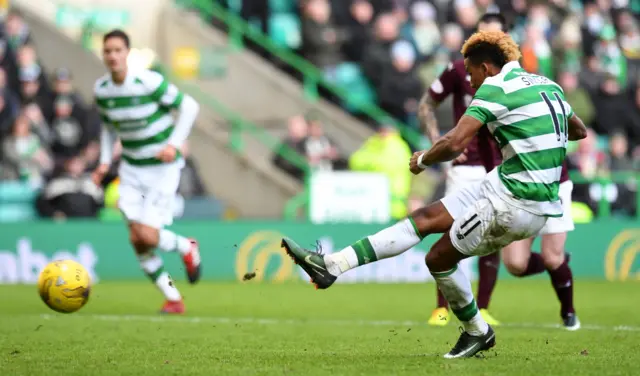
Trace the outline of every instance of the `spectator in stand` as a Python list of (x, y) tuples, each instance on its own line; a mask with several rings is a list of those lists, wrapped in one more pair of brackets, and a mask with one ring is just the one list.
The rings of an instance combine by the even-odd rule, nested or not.
[(435, 51), (440, 42), (440, 31), (436, 22), (436, 9), (431, 3), (424, 1), (417, 1), (411, 5), (410, 11), (412, 22), (404, 26), (402, 34), (405, 38), (412, 41), (415, 45), (420, 56), (424, 58), (431, 56)]
[(15, 103), (11, 103), (11, 93), (4, 89), (0, 89), (0, 139), (10, 133), (14, 120), (19, 112), (19, 106)]
[(321, 118), (319, 114), (312, 111), (306, 117), (309, 132), (307, 137), (304, 141), (304, 153), (312, 169), (317, 170), (328, 171), (340, 169), (344, 169), (346, 163), (342, 160), (334, 141), (325, 135)]
[(19, 79), (18, 68), (14, 51), (9, 48), (8, 43), (4, 36), (0, 31), (0, 67), (4, 73), (4, 79), (6, 87), (12, 91), (18, 94), (20, 87), (20, 83)]
[(40, 138), (30, 130), (31, 126), (28, 118), (23, 112), (15, 120), (10, 136), (6, 137), (2, 144), (3, 168), (3, 179), (15, 180), (17, 179), (28, 181), (31, 186), (35, 188), (42, 186), (45, 176), (50, 172), (53, 167), (52, 161), (46, 149), (42, 144)]
[(404, 141), (395, 127), (392, 120), (387, 120), (382, 123), (377, 133), (369, 138), (349, 159), (349, 166), (351, 170), (365, 172), (378, 172), (386, 175), (389, 180), (391, 196), (391, 215), (396, 221), (407, 216), (408, 202), (411, 185), (412, 176), (406, 165), (412, 154), (408, 144)]
[(374, 87), (380, 87), (382, 76), (381, 72), (391, 65), (391, 45), (397, 40), (399, 33), (399, 24), (396, 18), (390, 13), (380, 14), (375, 23), (375, 34), (373, 40), (371, 40), (365, 50), (361, 64), (364, 73)]
[(67, 97), (61, 96), (56, 99), (54, 106), (54, 117), (51, 123), (51, 128), (53, 135), (51, 149), (57, 161), (63, 161), (70, 157), (79, 155), (88, 144), (89, 140), (87, 139), (88, 133), (84, 129), (83, 123), (73, 116), (75, 103)]
[(68, 159), (62, 164), (62, 168), (54, 174), (53, 178), (49, 181), (36, 200), (36, 207), (41, 217), (50, 218), (62, 219), (69, 218), (95, 218), (103, 205), (103, 189), (95, 185), (90, 176), (86, 171), (86, 164), (81, 156), (77, 155)]
[[(240, 14), (242, 18), (249, 22), (258, 21), (261, 29), (264, 34), (268, 35), (269, 31), (269, 19), (270, 15), (269, 0), (241, 0), (241, 5)], [(249, 46), (253, 48), (257, 47), (251, 40), (247, 40)]]
[(354, 0), (350, 7), (350, 16), (346, 24), (348, 34), (348, 38), (344, 46), (343, 52), (349, 60), (358, 62), (362, 60), (366, 45), (371, 36), (372, 30), (372, 24), (374, 13), (373, 7), (369, 1), (365, 0)]
[[(303, 180), (304, 172), (301, 166), (305, 162), (301, 156), (305, 155), (305, 150), (304, 141), (308, 134), (308, 125), (305, 119), (302, 115), (296, 115), (289, 119), (288, 124), (288, 134), (284, 140), (277, 149), (273, 159), (273, 163), (282, 170), (298, 180)], [(298, 163), (291, 161), (296, 159)]]
[(41, 111), (37, 103), (33, 102), (28, 102), (23, 105), (22, 111), (28, 120), (31, 128), (31, 131), (35, 134), (40, 138), (40, 142), (44, 145), (49, 146), (53, 140), (54, 136)]
[(548, 77), (553, 78), (553, 61), (550, 46), (544, 35), (544, 29), (538, 24), (532, 22), (527, 25), (525, 38), (520, 47), (522, 52), (522, 68), (531, 73), (536, 73)]
[(328, 0), (307, 0), (303, 6), (302, 31), (303, 46), (302, 51), (304, 56), (312, 63), (323, 71), (324, 75), (331, 79), (335, 74), (335, 67), (345, 59), (342, 53), (342, 46), (347, 40), (347, 34), (336, 25), (331, 17), (331, 8)]
[(10, 48), (15, 51), (21, 47), (31, 42), (31, 35), (29, 27), (22, 17), (18, 13), (10, 12), (7, 17), (5, 23), (5, 30)]
[[(72, 103), (73, 110), (71, 116), (75, 118), (78, 122), (83, 123), (87, 122), (88, 112), (87, 107), (85, 102), (79, 94), (75, 90), (73, 86), (71, 72), (65, 68), (58, 68), (53, 75), (53, 103), (62, 98)], [(56, 108), (54, 108), (50, 111), (53, 116)], [(46, 119), (51, 123), (53, 122), (53, 118)]]
[(599, 134), (611, 134), (615, 131), (621, 131), (625, 133), (629, 130), (633, 130), (633, 111), (632, 104), (628, 100), (627, 91), (622, 89), (617, 78), (615, 76), (607, 74), (601, 83), (599, 90), (596, 94), (597, 98), (594, 102), (596, 111), (596, 116), (594, 128)]
[(425, 73), (423, 78), (423, 82), (431, 82), (437, 78), (450, 62), (461, 58), (460, 50), (463, 42), (464, 35), (462, 30), (457, 24), (446, 24), (442, 30), (442, 42), (436, 49), (431, 59), (423, 64)]
[(181, 149), (182, 154), (185, 159), (185, 166), (182, 171), (177, 193), (186, 199), (205, 196), (206, 192), (204, 185), (198, 173), (197, 165), (193, 158), (191, 157), (188, 142), (185, 142)]
[(582, 46), (582, 35), (580, 29), (580, 21), (575, 17), (568, 17), (562, 24), (558, 33), (558, 37), (555, 39), (554, 50), (554, 58), (553, 65), (562, 69), (560, 70), (575, 72), (580, 72), (582, 67), (581, 62), (583, 57)]
[[(633, 162), (629, 156), (627, 136), (621, 133), (614, 133), (609, 140), (609, 147), (610, 155), (608, 159), (608, 170), (613, 173), (620, 172), (627, 172), (634, 171), (634, 167)], [(630, 216), (635, 216), (636, 202), (636, 197), (638, 190), (637, 180), (631, 176), (627, 181), (615, 184), (617, 194), (615, 199), (612, 204), (612, 210)]]
[(21, 69), (20, 74), (21, 87), (20, 96), (21, 102), (23, 106), (29, 103), (32, 103), (38, 106), (44, 117), (45, 121), (49, 116), (47, 112), (52, 106), (52, 97), (43, 89), (39, 80), (40, 70), (39, 66), (35, 65), (28, 68)]
[[(37, 80), (38, 84), (37, 96), (45, 97), (51, 100), (51, 92), (49, 82), (48, 82), (41, 65), (38, 60), (35, 48), (31, 45), (25, 45), (20, 47), (17, 53), (17, 58), (18, 72), (20, 76), (36, 76), (29, 79), (32, 80)], [(44, 110), (48, 110), (47, 106)]]
[(564, 90), (565, 98), (570, 105), (576, 115), (580, 117), (586, 125), (590, 125), (593, 121), (594, 117), (594, 110), (592, 101), (587, 91), (583, 88), (579, 86), (579, 82), (577, 74), (569, 71), (564, 71), (559, 74), (558, 82)]
[(628, 10), (624, 10), (617, 16), (617, 26), (620, 31), (619, 42), (624, 55), (630, 59), (640, 59), (640, 28), (633, 16)]
[(382, 73), (379, 87), (377, 89), (377, 94), (381, 107), (388, 112), (394, 117), (407, 123), (410, 115), (415, 114), (417, 110), (419, 100), (423, 92), (423, 86), (419, 79), (415, 70), (416, 53), (412, 44), (404, 40), (400, 40), (393, 45), (391, 49), (392, 62), (390, 66), (386, 67)]
[(20, 99), (17, 93), (18, 87), (12, 88), (9, 84), (6, 71), (0, 67), (0, 91), (2, 91), (4, 95), (3, 95), (7, 106), (14, 111), (18, 111), (20, 107)]

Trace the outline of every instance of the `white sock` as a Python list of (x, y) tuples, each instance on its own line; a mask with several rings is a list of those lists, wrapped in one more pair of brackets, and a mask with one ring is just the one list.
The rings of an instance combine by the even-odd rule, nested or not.
[(368, 263), (387, 258), (396, 256), (410, 249), (420, 243), (421, 239), (412, 221), (407, 218), (368, 237), (360, 240), (352, 245), (336, 253), (326, 255), (324, 259), (330, 273), (337, 276), (351, 269)]
[(157, 248), (165, 252), (174, 252), (176, 251), (183, 255), (188, 253), (191, 249), (192, 245), (190, 240), (175, 233), (165, 229), (159, 230), (159, 239)]
[(172, 301), (181, 301), (181, 296), (167, 272), (163, 268), (163, 262), (161, 258), (153, 254), (144, 255), (138, 256), (142, 270), (145, 272), (161, 291), (167, 300)]
[(478, 336), (486, 334), (488, 330), (488, 325), (481, 316), (474, 298), (470, 282), (462, 270), (456, 266), (454, 269), (444, 272), (431, 272), (440, 290), (448, 302), (453, 312), (463, 325), (465, 330), (468, 334)]
[(180, 301), (182, 298), (180, 293), (176, 287), (168, 272), (163, 271), (155, 282), (157, 287), (158, 287), (168, 301)]

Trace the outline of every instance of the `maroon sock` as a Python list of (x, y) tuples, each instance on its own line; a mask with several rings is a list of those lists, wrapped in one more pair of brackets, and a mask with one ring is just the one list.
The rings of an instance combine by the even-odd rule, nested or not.
[(437, 293), (437, 307), (440, 308), (447, 308), (448, 310), (448, 303), (444, 296), (440, 290), (440, 289), (436, 287)]
[(566, 260), (555, 270), (547, 270), (550, 276), (552, 284), (561, 305), (561, 313), (562, 317), (566, 317), (567, 314), (576, 312), (573, 305), (573, 281), (572, 272)]
[(530, 256), (526, 270), (521, 274), (516, 277), (524, 277), (538, 274), (542, 273), (546, 270), (542, 256), (538, 253), (535, 252), (531, 252)]
[(477, 305), (479, 309), (488, 309), (489, 304), (492, 293), (496, 284), (500, 263), (499, 252), (497, 252), (492, 254), (480, 257), (478, 261), (479, 275), (477, 298)]

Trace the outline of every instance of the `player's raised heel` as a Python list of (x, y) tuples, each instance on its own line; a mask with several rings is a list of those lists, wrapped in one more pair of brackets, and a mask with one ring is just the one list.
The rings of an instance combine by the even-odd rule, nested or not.
[(195, 284), (200, 280), (201, 276), (201, 261), (199, 249), (199, 246), (196, 240), (190, 239), (192, 246), (190, 252), (183, 256), (183, 263), (184, 263), (187, 275), (187, 278), (190, 284)]
[(449, 359), (473, 357), (480, 352), (488, 350), (496, 345), (495, 333), (490, 325), (487, 332), (487, 333), (481, 336), (473, 336), (469, 334), (461, 329), (461, 334), (456, 344), (449, 353), (445, 354), (443, 358)]
[(323, 255), (319, 252), (315, 252), (304, 249), (292, 240), (288, 238), (283, 238), (281, 244), (282, 247), (285, 251), (293, 260), (297, 264), (308, 274), (311, 279), (311, 282), (315, 285), (317, 289), (325, 289), (331, 286), (336, 280), (338, 278), (329, 273), (325, 264)]

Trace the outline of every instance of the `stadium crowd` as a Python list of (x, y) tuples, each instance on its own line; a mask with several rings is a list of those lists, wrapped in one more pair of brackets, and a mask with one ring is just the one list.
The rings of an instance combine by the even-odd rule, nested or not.
[[(61, 219), (76, 217), (118, 218), (119, 214), (115, 207), (117, 199), (117, 161), (112, 167), (109, 177), (100, 188), (91, 181), (89, 172), (97, 166), (99, 155), (100, 116), (94, 106), (86, 102), (74, 89), (72, 72), (62, 67), (54, 70), (49, 74), (38, 57), (29, 26), (18, 13), (7, 11), (0, 27), (0, 223), (41, 217)], [(192, 161), (189, 157), (179, 192), (185, 198), (204, 195), (204, 190)], [(188, 156), (188, 146), (184, 145), (183, 154)]]
[[(640, 170), (640, 1), (630, 0), (559, 0), (547, 1), (525, 0), (305, 0), (296, 2), (292, 8), (300, 21), (302, 42), (298, 52), (321, 70), (328, 81), (337, 83), (344, 75), (345, 67), (357, 66), (381, 107), (393, 116), (417, 128), (417, 104), (424, 91), (452, 60), (459, 58), (462, 42), (473, 32), (478, 19), (486, 12), (502, 12), (511, 26), (511, 34), (520, 45), (523, 54), (522, 65), (526, 70), (553, 78), (562, 86), (569, 103), (590, 128), (589, 138), (578, 145), (572, 145), (570, 167), (588, 178), (624, 171), (631, 172)], [(573, 199), (583, 202), (595, 212), (602, 196), (612, 203), (614, 211), (634, 215), (637, 184), (631, 177), (628, 182), (617, 181), (601, 189), (599, 184), (577, 184)], [(287, 7), (274, 7), (273, 2), (252, 0), (242, 2), (241, 15), (248, 20), (261, 20), (272, 23), (280, 19), (273, 16)], [(289, 125), (289, 145), (295, 138), (305, 145), (303, 118), (295, 117)], [(446, 103), (438, 113), (438, 121), (445, 131), (453, 125), (450, 104)], [(411, 201), (410, 182), (397, 190)], [(390, 157), (378, 168), (391, 174)], [(384, 124), (374, 138), (387, 134), (389, 127)], [(307, 154), (312, 165), (317, 165), (317, 157)], [(398, 157), (397, 168), (404, 168), (406, 163)], [(266, 25), (264, 31), (272, 30), (274, 25)]]

